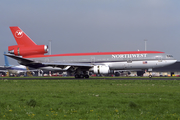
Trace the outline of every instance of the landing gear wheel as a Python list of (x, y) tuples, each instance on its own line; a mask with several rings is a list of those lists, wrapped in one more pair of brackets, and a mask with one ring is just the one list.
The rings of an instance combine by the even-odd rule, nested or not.
[(80, 74), (79, 78), (84, 78), (84, 75), (82, 74)]
[(86, 75), (83, 77), (88, 78), (89, 78), (89, 75)]
[(152, 78), (152, 75), (149, 75), (149, 78)]
[(74, 78), (75, 76), (76, 80), (78, 78), (82, 78), (80, 79), (85, 78), (89, 78), (89, 75), (87, 74), (75, 74)]
[(76, 73), (75, 78), (79, 78), (81, 77), (77, 74)]
[(137, 76), (143, 76), (144, 72), (145, 71), (137, 71)]

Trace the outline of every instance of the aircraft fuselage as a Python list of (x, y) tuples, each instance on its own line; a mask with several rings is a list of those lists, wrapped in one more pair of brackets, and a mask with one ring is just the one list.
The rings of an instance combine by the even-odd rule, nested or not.
[(51, 62), (56, 63), (87, 63), (95, 65), (101, 63), (108, 66), (111, 70), (128, 69), (145, 69), (152, 68), (161, 67), (175, 63), (176, 61), (172, 56), (167, 54), (163, 52), (153, 51), (135, 51), (131, 52), (107, 52), (87, 53), (79, 53), (67, 54), (47, 55), (37, 56), (33, 56), (27, 57), (35, 61), (37, 61), (45, 63)]

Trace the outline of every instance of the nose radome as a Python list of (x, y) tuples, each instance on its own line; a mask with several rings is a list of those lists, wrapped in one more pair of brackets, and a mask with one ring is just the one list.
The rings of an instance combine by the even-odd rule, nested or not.
[(177, 60), (169, 60), (168, 63), (170, 64), (174, 64)]

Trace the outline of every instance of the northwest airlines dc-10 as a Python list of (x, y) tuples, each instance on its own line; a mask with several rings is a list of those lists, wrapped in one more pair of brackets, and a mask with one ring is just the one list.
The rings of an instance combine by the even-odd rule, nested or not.
[(5, 54), (8, 56), (12, 58), (17, 60), (21, 65), (23, 65), (37, 69), (56, 70), (62, 71), (66, 71), (72, 73), (74, 73), (76, 79), (77, 78), (89, 78), (89, 71), (90, 71), (96, 74), (106, 74), (113, 73), (115, 69), (116, 70), (130, 70), (137, 69), (144, 70), (151, 69), (159, 67), (161, 67), (172, 64), (176, 62), (172, 55), (165, 54), (164, 52), (154, 51), (140, 51), (118, 52), (105, 52), (83, 53), (75, 53), (61, 54), (49, 55), (45, 55), (43, 54), (48, 53), (48, 47), (45, 45), (38, 45), (27, 36), (19, 27), (15, 26), (11, 27), (10, 28), (15, 39), (17, 43), (17, 45), (9, 46), (7, 51), (11, 54)]

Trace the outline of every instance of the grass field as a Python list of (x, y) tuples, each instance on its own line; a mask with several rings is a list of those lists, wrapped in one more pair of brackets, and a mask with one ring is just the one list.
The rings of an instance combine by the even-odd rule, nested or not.
[(82, 120), (86, 119), (101, 120), (105, 119), (108, 120), (120, 119), (125, 120), (145, 120), (143, 119), (152, 120), (162, 120), (167, 119), (176, 120), (180, 119), (180, 81), (174, 80), (131, 80), (0, 80), (0, 119), (11, 119), (16, 120), (33, 119), (42, 120), (59, 119)]

